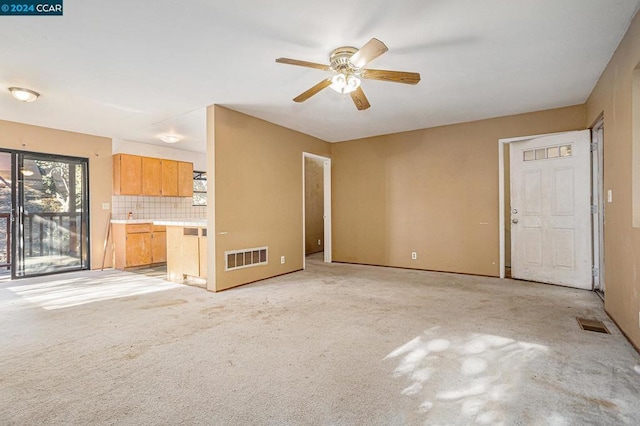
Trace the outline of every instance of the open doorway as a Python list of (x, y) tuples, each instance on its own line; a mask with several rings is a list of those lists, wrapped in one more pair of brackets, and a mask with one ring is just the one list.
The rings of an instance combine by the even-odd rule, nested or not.
[(324, 167), (324, 162), (319, 159), (311, 157), (305, 157), (305, 257), (317, 253), (324, 252), (324, 181), (323, 177)]
[(306, 257), (310, 255), (323, 257), (324, 262), (331, 262), (331, 162), (329, 158), (303, 152), (303, 250), (304, 266), (306, 266)]

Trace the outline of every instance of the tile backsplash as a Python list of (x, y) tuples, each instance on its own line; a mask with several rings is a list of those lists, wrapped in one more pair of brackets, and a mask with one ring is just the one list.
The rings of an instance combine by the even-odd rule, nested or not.
[(130, 211), (132, 214), (132, 219), (170, 219), (193, 218), (207, 218), (206, 206), (192, 206), (192, 197), (162, 197), (140, 196), (123, 196), (112, 196), (112, 215), (113, 219), (127, 219)]

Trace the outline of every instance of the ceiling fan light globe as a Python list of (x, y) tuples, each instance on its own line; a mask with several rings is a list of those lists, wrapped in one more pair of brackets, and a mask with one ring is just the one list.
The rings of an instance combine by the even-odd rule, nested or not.
[(332, 84), (328, 87), (330, 87), (335, 91), (342, 94), (347, 94), (352, 92), (357, 89), (360, 85), (360, 79), (352, 74), (348, 76), (344, 74), (340, 73), (331, 78)]
[(360, 79), (355, 76), (352, 75), (348, 77), (345, 89), (345, 93), (349, 93), (354, 91), (355, 90), (359, 87), (361, 83)]
[(331, 80), (332, 82), (330, 86), (333, 90), (339, 93), (343, 93), (343, 91), (347, 84), (347, 79), (344, 74), (339, 73), (339, 74), (334, 75)]

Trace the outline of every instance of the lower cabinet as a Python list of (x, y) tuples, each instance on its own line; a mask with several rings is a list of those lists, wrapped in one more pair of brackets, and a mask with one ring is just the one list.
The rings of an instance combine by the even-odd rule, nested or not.
[(199, 253), (200, 247), (198, 235), (190, 236), (185, 235), (182, 239), (182, 252), (183, 256), (182, 261), (182, 274), (194, 277), (200, 277), (200, 260)]
[(125, 253), (124, 266), (125, 268), (152, 264), (151, 263), (151, 233), (130, 233), (126, 235)]
[(141, 223), (137, 224), (113, 224), (114, 252), (114, 264), (116, 269), (123, 269), (132, 267), (143, 266), (166, 262), (166, 228), (163, 226), (157, 226), (150, 223)]
[(154, 225), (153, 231), (151, 235), (151, 263), (155, 264), (158, 263), (165, 263), (167, 259), (167, 251), (166, 232), (166, 228), (163, 226)]
[(181, 282), (187, 277), (207, 278), (207, 243), (206, 228), (193, 227), (169, 226), (167, 230), (167, 239), (169, 242), (169, 247), (167, 257), (167, 269), (168, 279), (172, 281)]

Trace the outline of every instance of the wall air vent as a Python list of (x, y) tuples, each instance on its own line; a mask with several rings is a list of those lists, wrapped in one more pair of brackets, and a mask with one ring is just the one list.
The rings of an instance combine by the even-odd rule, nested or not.
[(268, 264), (268, 247), (260, 247), (258, 248), (252, 248), (228, 251), (225, 251), (225, 271), (229, 271), (244, 268)]

